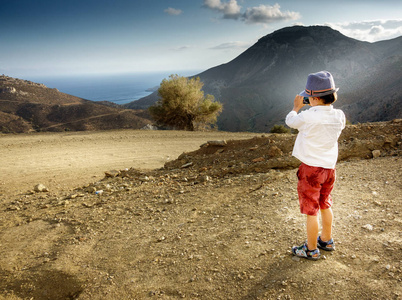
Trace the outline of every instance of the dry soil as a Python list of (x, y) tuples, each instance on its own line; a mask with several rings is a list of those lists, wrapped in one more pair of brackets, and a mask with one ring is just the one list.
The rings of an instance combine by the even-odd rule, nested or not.
[[(295, 136), (260, 135), (249, 133), (212, 133), (121, 131), (0, 136), (1, 201), (0, 206), (0, 299), (291, 299), (398, 299), (402, 298), (401, 271), (402, 238), (401, 233), (401, 188), (400, 128), (381, 138), (379, 157), (373, 159), (372, 149), (361, 157), (345, 157), (337, 166), (338, 179), (334, 192), (334, 238), (337, 246), (334, 252), (322, 252), (322, 258), (316, 263), (291, 256), (290, 247), (305, 241), (305, 217), (299, 213), (294, 162), (288, 152)], [(350, 153), (369, 143), (346, 135), (341, 141)], [(206, 141), (244, 139), (222, 146), (211, 143), (199, 148)], [(31, 192), (38, 183), (45, 184), (49, 192)], [(353, 127), (353, 132), (368, 132), (366, 127)], [(118, 170), (105, 177), (104, 171)]]

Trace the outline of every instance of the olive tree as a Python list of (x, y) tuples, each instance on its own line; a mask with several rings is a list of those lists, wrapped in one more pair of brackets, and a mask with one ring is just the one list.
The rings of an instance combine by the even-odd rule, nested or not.
[(203, 85), (199, 77), (195, 78), (188, 78), (170, 74), (169, 78), (162, 81), (158, 90), (159, 100), (152, 106), (149, 109), (151, 115), (158, 125), (168, 126), (176, 129), (193, 131), (202, 128), (215, 124), (218, 116), (222, 110), (222, 104), (214, 100), (214, 96), (207, 94), (205, 97), (202, 89)]

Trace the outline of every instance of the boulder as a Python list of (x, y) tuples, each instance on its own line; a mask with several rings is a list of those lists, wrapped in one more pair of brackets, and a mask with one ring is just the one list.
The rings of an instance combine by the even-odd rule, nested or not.
[(47, 192), (49, 191), (47, 187), (45, 185), (41, 184), (37, 184), (34, 188), (34, 191), (37, 192)]

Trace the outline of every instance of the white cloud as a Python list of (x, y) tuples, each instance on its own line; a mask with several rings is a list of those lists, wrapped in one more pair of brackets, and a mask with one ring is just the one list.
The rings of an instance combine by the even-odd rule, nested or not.
[(223, 18), (228, 19), (238, 19), (240, 15), (241, 6), (238, 5), (237, 0), (230, 0), (227, 2), (223, 2), (220, 0), (204, 0), (204, 6), (210, 9), (215, 10), (223, 14)]
[(282, 12), (280, 9), (280, 5), (276, 4), (272, 6), (268, 5), (262, 5), (255, 7), (247, 8), (245, 12), (241, 14), (241, 6), (238, 5), (237, 0), (230, 0), (226, 2), (222, 2), (221, 0), (204, 0), (204, 7), (217, 11), (223, 14), (223, 19), (239, 19), (243, 21), (248, 24), (267, 24), (287, 20), (295, 20), (300, 18), (300, 14), (297, 12), (288, 12), (290, 11)]
[(220, 10), (222, 7), (222, 5), (221, 0), (204, 0), (204, 6), (209, 8), (214, 9)]
[(214, 47), (213, 47), (209, 49), (217, 50), (221, 50), (244, 49), (248, 48), (252, 45), (249, 43), (238, 41), (233, 41), (235, 42), (230, 42), (224, 43)]
[(266, 5), (261, 5), (257, 7), (248, 8), (242, 16), (243, 19), (246, 23), (251, 24), (255, 23), (266, 24), (282, 21), (291, 20), (295, 20), (300, 18), (300, 14), (296, 12), (288, 12), (290, 11), (282, 12), (280, 9), (280, 4), (276, 4), (272, 6)]
[(395, 38), (402, 35), (402, 19), (398, 20), (376, 20), (359, 22), (339, 23), (329, 23), (324, 25), (329, 26), (347, 36), (356, 39), (364, 41), (373, 42), (389, 39)]
[(187, 45), (184, 46), (176, 47), (177, 48), (172, 48), (169, 50), (177, 51), (181, 51), (186, 50), (194, 47)]
[(165, 9), (164, 12), (170, 15), (172, 15), (176, 16), (182, 14), (183, 11), (182, 10), (169, 7), (170, 8)]

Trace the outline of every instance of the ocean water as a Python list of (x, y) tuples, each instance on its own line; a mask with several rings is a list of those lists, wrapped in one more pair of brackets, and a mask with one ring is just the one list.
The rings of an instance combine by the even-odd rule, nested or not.
[(190, 76), (200, 73), (200, 71), (173, 72), (143, 73), (111, 75), (61, 76), (24, 78), (38, 83), (42, 83), (51, 88), (56, 88), (61, 92), (69, 94), (89, 100), (96, 101), (109, 101), (118, 104), (125, 104), (137, 100), (150, 94), (157, 89), (163, 79), (167, 78), (172, 74), (177, 74), (181, 76)]

